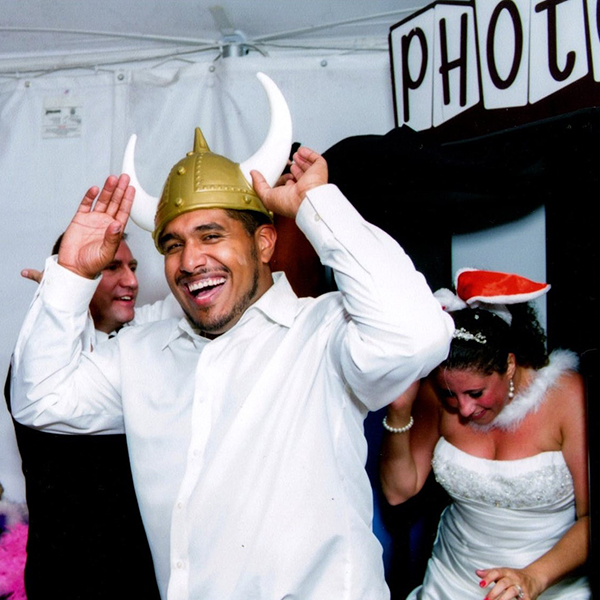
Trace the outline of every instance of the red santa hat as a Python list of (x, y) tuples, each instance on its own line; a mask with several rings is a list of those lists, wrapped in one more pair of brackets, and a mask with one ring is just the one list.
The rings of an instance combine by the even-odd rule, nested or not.
[(467, 268), (457, 270), (455, 278), (455, 293), (445, 288), (436, 291), (434, 295), (438, 300), (445, 311), (451, 312), (468, 308), (484, 308), (492, 312), (510, 324), (512, 319), (511, 314), (506, 305), (528, 302), (546, 293), (551, 288), (549, 284), (535, 282), (521, 276), (513, 274)]
[(458, 270), (455, 279), (455, 287), (457, 295), (469, 306), (476, 303), (493, 304), (514, 304), (528, 302), (548, 292), (551, 286), (544, 283), (539, 283), (518, 275), (506, 273), (480, 270), (468, 268)]

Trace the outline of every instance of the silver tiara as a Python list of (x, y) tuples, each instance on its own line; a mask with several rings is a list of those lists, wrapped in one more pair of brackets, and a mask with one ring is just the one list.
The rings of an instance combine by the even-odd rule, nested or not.
[(487, 340), (485, 336), (479, 332), (474, 334), (461, 327), (462, 328), (455, 329), (453, 336), (455, 338), (468, 341), (474, 341), (481, 344), (486, 344)]

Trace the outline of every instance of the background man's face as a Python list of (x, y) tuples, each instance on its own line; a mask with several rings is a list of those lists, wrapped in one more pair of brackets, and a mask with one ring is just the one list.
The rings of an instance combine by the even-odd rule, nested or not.
[(137, 262), (133, 257), (128, 245), (123, 241), (120, 245), (114, 259), (102, 272), (102, 278), (90, 304), (90, 310), (95, 324), (95, 328), (106, 333), (110, 333), (119, 329), (134, 318), (134, 308), (138, 290), (138, 282), (135, 273), (137, 266)]

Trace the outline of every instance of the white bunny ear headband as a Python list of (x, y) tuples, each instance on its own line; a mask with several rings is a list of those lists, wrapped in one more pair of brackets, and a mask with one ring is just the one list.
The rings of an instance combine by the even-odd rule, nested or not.
[(511, 314), (506, 305), (528, 302), (548, 292), (551, 286), (544, 283), (538, 283), (518, 275), (506, 273), (465, 268), (457, 271), (455, 278), (455, 293), (445, 287), (433, 293), (445, 311), (451, 312), (468, 308), (483, 308), (492, 312), (504, 320), (510, 325), (512, 318)]

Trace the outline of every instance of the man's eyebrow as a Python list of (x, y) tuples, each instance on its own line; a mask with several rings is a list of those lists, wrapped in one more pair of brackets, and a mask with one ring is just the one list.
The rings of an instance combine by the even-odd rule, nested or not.
[[(210, 231), (224, 231), (227, 229), (222, 225), (215, 222), (208, 223), (202, 224), (194, 228), (193, 232), (200, 233)], [(183, 239), (181, 235), (176, 232), (169, 232), (162, 235), (159, 239), (159, 245), (162, 246), (167, 242), (173, 239)]]
[(225, 227), (218, 223), (212, 222), (197, 226), (195, 229), (196, 232), (199, 232), (215, 230), (224, 231)]
[(117, 266), (121, 265), (123, 261), (119, 260), (112, 260), (108, 265), (107, 264), (105, 268), (108, 268)]

